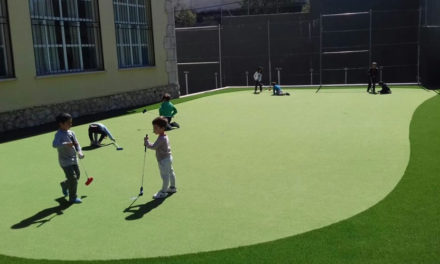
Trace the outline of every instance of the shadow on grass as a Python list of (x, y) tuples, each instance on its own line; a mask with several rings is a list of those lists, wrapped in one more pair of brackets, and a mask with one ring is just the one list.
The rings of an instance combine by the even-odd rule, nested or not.
[[(11, 225), (11, 229), (21, 229), (26, 228), (34, 224), (38, 224), (37, 227), (40, 227), (50, 221), (57, 216), (62, 215), (63, 215), (63, 211), (67, 210), (68, 208), (72, 206), (72, 203), (68, 202), (64, 197), (61, 197), (54, 200), (60, 205), (45, 209), (28, 218), (27, 218), (16, 224), (12, 226)], [(82, 200), (88, 196), (81, 196)]]
[(127, 208), (122, 212), (126, 213), (131, 213), (131, 215), (127, 216), (125, 219), (129, 221), (141, 219), (142, 217), (161, 205), (161, 204), (165, 202), (165, 200), (172, 196), (174, 194), (169, 194), (168, 198), (162, 199), (158, 199), (152, 200), (144, 204), (132, 206), (137, 199)]
[(83, 151), (90, 151), (98, 149), (103, 147), (107, 147), (113, 145), (114, 145), (114, 143), (110, 143), (108, 144), (104, 144), (100, 146), (97, 146), (93, 145), (87, 146), (82, 148)]

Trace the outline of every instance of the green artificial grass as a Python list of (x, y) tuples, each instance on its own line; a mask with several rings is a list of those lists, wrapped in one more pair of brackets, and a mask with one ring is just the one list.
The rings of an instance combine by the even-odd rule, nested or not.
[[(118, 131), (120, 141), (125, 143), (123, 152), (111, 152), (108, 147), (86, 153), (87, 169), (97, 175), (95, 185), (89, 188), (84, 204), (67, 209), (64, 215), (57, 216), (37, 228), (38, 223), (19, 230), (6, 230), (13, 234), (8, 243), (18, 243), (21, 232), (28, 240), (40, 234), (53, 243), (65, 243), (69, 238), (59, 232), (71, 221), (74, 232), (96, 232), (97, 240), (101, 236), (126, 241), (126, 237), (115, 231), (135, 225), (145, 238), (137, 241), (140, 250), (150, 250), (148, 236), (156, 236), (161, 225), (155, 221), (164, 222), (170, 229), (163, 230), (177, 235), (157, 247), (169, 250), (173, 240), (183, 240), (192, 247), (194, 242), (220, 244), (234, 235), (233, 243), (238, 239), (262, 240), (275, 234), (281, 237), (297, 233), (303, 234), (275, 241), (233, 249), (165, 258), (125, 260), (98, 263), (387, 263), (432, 263), (439, 257), (438, 196), (438, 165), (435, 161), (440, 149), (438, 136), (439, 97), (434, 97), (419, 107), (415, 113), (410, 127), (411, 155), (409, 160), (408, 125), (415, 107), (430, 96), (424, 91), (397, 92), (391, 97), (377, 97), (360, 94), (332, 94), (314, 95), (309, 91), (297, 92), (294, 97), (275, 98), (241, 93), (213, 97), (180, 105), (181, 113), (177, 120), (185, 126), (180, 130), (170, 132), (177, 176), (182, 185), (181, 192), (155, 207), (141, 218), (124, 220), (124, 205), (128, 206), (128, 199), (113, 199), (112, 194), (137, 193), (142, 150), (136, 141), (148, 130), (153, 117), (140, 114), (104, 121), (113, 132)], [(45, 204), (51, 191), (58, 191), (56, 182), (61, 176), (56, 164), (56, 156), (46, 149), (53, 133), (39, 137), (2, 145), (2, 153), (10, 153), (5, 172), (15, 178), (2, 182), (2, 205), (7, 204), (11, 214), (30, 216)], [(14, 167), (13, 161), (27, 160), (26, 151), (36, 155), (41, 154), (41, 165)], [(28, 260), (3, 256), (0, 263), (58, 263), (58, 261)], [(149, 157), (151, 185), (160, 186), (153, 157)], [(78, 252), (93, 255), (99, 246), (77, 234), (75, 243), (90, 243), (89, 252)], [(375, 204), (390, 192), (403, 174), (409, 161), (409, 165), (397, 188), (383, 201), (359, 215), (349, 218)], [(83, 144), (87, 142), (84, 126), (74, 128)], [(130, 166), (126, 175), (112, 175), (111, 171)], [(206, 114), (206, 109), (217, 114), (214, 122)], [(143, 198), (136, 204), (145, 204), (149, 199)], [(41, 176), (41, 171), (48, 171), (49, 177)], [(174, 231), (171, 222), (179, 222)], [(191, 226), (194, 222), (199, 223), (193, 231)], [(241, 174), (241, 167), (245, 167), (247, 173)], [(104, 170), (110, 171), (109, 175), (101, 175)], [(48, 243), (38, 238), (35, 243)], [(148, 187), (150, 193), (158, 187)], [(1, 222), (14, 217), (2, 217)], [(386, 117), (376, 117), (384, 112)], [(245, 122), (251, 126), (239, 126)], [(266, 130), (258, 130), (262, 124)], [(88, 261), (76, 263), (96, 263)], [(25, 177), (25, 171), (31, 178)]]

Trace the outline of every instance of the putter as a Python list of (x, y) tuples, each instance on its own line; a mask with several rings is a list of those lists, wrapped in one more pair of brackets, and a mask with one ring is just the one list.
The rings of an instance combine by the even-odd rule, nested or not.
[[(139, 196), (143, 196), (143, 188), (144, 178), (145, 168), (146, 156), (146, 152), (147, 148), (148, 147), (144, 146), (144, 160), (143, 165), (142, 180), (140, 190)], [(146, 134), (146, 137), (148, 137), (148, 134)]]
[(144, 109), (142, 112), (144, 115), (147, 111), (147, 109)]
[(93, 177), (89, 177), (83, 162), (80, 161), (80, 163), (82, 167), (83, 168), (87, 178), (87, 181), (85, 183), (86, 186), (89, 186), (92, 182), (94, 179)]
[[(87, 179), (85, 185), (87, 186), (91, 184), (94, 179), (93, 177), (89, 177), (83, 162), (80, 161), (82, 160), (78, 158), (79, 163), (80, 165), (83, 169), (86, 175)], [(77, 143), (74, 139), (75, 138), (71, 137), (70, 138), (72, 142), (75, 146), (74, 147), (75, 153), (78, 154), (76, 147)]]
[(119, 146), (116, 142), (115, 140), (113, 143), (116, 147), (116, 150), (119, 151), (123, 150), (123, 148)]

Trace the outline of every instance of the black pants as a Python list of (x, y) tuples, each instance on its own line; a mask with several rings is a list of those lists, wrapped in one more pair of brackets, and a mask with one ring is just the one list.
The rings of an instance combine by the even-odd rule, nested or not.
[(372, 92), (375, 93), (375, 89), (376, 85), (377, 82), (376, 77), (370, 77), (369, 80), (367, 91), (368, 93), (372, 87)]
[(257, 92), (257, 88), (259, 85), (260, 89), (260, 92), (262, 92), (262, 83), (260, 81), (256, 81), (255, 86), (255, 92)]
[(181, 126), (175, 122), (171, 122), (172, 118), (173, 117), (165, 117), (168, 121), (168, 123), (166, 128), (167, 132), (168, 130), (172, 130), (174, 128), (178, 128)]
[(95, 127), (91, 126), (93, 127), (89, 127), (88, 134), (89, 132), (89, 138), (92, 143), (94, 142), (94, 134), (99, 135), (100, 135), (100, 137), (98, 141), (100, 143), (106, 137), (106, 133), (99, 127)]
[(76, 199), (77, 197), (77, 191), (78, 181), (80, 178), (80, 171), (78, 165), (70, 165), (72, 166), (62, 167), (64, 171), (67, 180), (61, 183), (64, 189), (66, 186), (69, 191), (69, 200), (72, 201)]

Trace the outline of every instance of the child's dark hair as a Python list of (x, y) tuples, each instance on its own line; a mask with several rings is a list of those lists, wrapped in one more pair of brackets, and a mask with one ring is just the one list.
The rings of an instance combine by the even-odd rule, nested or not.
[(162, 117), (158, 117), (156, 118), (152, 121), (153, 126), (154, 125), (156, 125), (161, 128), (166, 128), (168, 123), (168, 120), (166, 118)]
[(170, 101), (171, 99), (171, 95), (169, 93), (165, 93), (163, 96), (162, 100), (165, 101)]
[(60, 113), (56, 118), (57, 125), (58, 124), (64, 123), (72, 119), (72, 116), (70, 114), (66, 113)]

